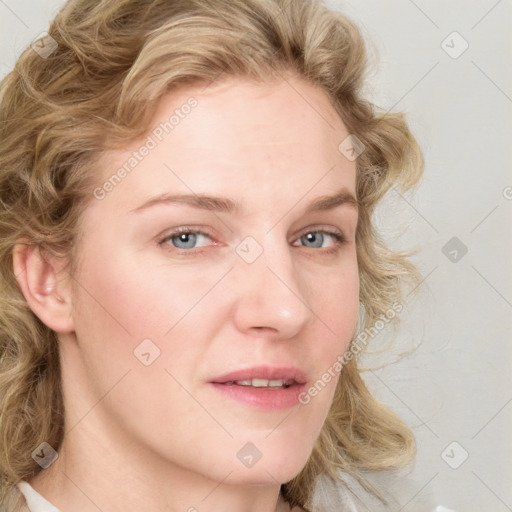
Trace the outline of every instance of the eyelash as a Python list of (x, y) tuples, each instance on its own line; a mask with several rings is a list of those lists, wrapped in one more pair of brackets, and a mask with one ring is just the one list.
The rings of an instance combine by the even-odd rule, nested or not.
[[(342, 245), (346, 243), (344, 235), (340, 232), (322, 229), (314, 229), (305, 232), (298, 237), (299, 239), (308, 234), (313, 233), (321, 233), (326, 234), (334, 238), (335, 242), (330, 248), (322, 249), (313, 249), (316, 250), (320, 250), (325, 254), (334, 254), (338, 252)], [(163, 246), (171, 239), (182, 234), (198, 234), (203, 235), (209, 238), (213, 238), (208, 233), (196, 228), (190, 228), (185, 226), (176, 229), (158, 240), (158, 245)], [(207, 248), (189, 249), (182, 249), (171, 246), (171, 249), (166, 249), (171, 252), (175, 252), (179, 255), (189, 255), (202, 253)]]

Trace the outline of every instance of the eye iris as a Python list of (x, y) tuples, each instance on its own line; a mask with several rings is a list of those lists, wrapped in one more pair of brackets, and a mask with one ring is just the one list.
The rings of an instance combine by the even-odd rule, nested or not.
[(312, 232), (314, 233), (309, 233), (303, 236), (304, 239), (308, 240), (308, 242), (312, 242), (314, 243), (313, 247), (321, 247), (323, 243), (323, 234), (316, 232)]
[[(173, 245), (179, 248), (192, 248), (195, 244), (197, 235), (194, 233), (182, 233), (172, 238)], [(175, 241), (178, 240), (178, 242), (183, 242), (185, 245), (185, 247), (177, 245), (176, 245)]]
[[(197, 241), (198, 233), (187, 231), (188, 232), (179, 233), (167, 239), (176, 247), (180, 249), (189, 249), (194, 248)], [(305, 240), (311, 247), (318, 248), (322, 248), (325, 235), (320, 231), (313, 231), (315, 232), (310, 232), (302, 236), (301, 239), (304, 245)]]

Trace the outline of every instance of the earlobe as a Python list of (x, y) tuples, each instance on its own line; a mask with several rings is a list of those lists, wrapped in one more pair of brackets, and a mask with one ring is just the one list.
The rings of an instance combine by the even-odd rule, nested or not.
[(40, 246), (29, 244), (17, 243), (13, 251), (13, 269), (21, 290), (30, 308), (39, 319), (52, 330), (61, 333), (73, 332), (74, 328), (72, 315), (71, 298), (68, 275), (65, 270), (62, 270), (63, 264), (59, 259), (53, 256), (43, 256)]

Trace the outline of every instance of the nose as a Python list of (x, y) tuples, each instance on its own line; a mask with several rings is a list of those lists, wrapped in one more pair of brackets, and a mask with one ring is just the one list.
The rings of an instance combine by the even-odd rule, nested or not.
[(296, 267), (291, 250), (286, 243), (276, 241), (276, 237), (267, 236), (265, 244), (261, 243), (259, 251), (263, 250), (256, 260), (250, 263), (242, 257), (237, 257), (232, 277), (234, 283), (236, 300), (234, 307), (234, 321), (239, 331), (255, 336), (268, 336), (278, 339), (290, 339), (297, 335), (314, 317), (306, 296), (307, 288)]

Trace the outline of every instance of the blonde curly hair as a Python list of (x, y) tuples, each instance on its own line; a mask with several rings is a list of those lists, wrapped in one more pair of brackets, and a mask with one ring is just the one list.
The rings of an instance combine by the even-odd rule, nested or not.
[[(41, 470), (30, 454), (44, 440), (58, 450), (64, 436), (64, 408), (60, 377), (59, 345), (56, 333), (43, 324), (27, 305), (13, 270), (13, 249), (17, 243), (37, 245), (44, 251), (64, 257), (72, 273), (76, 269), (77, 221), (93, 197), (94, 163), (104, 150), (119, 147), (147, 132), (159, 99), (177, 84), (207, 83), (232, 75), (264, 81), (290, 71), (324, 88), (348, 130), (365, 146), (356, 162), (359, 217), (356, 240), (360, 278), (361, 330), (369, 327), (394, 304), (402, 302), (404, 282), (418, 283), (419, 275), (406, 254), (389, 250), (371, 221), (375, 207), (392, 186), (404, 191), (416, 185), (423, 171), (423, 155), (402, 114), (382, 111), (361, 96), (368, 61), (365, 43), (357, 25), (341, 13), (329, 9), (319, 0), (68, 0), (47, 29), (57, 46), (45, 60), (29, 46), (0, 85), (0, 505), (18, 512), (25, 502), (15, 484)], [(322, 474), (336, 481), (344, 472), (355, 477), (370, 491), (376, 492), (363, 478), (364, 470), (384, 470), (405, 466), (415, 455), (415, 442), (410, 428), (369, 394), (353, 357), (343, 368), (330, 412), (305, 467), (293, 480), (282, 485), (282, 495), (290, 504), (308, 509), (316, 477)]]

